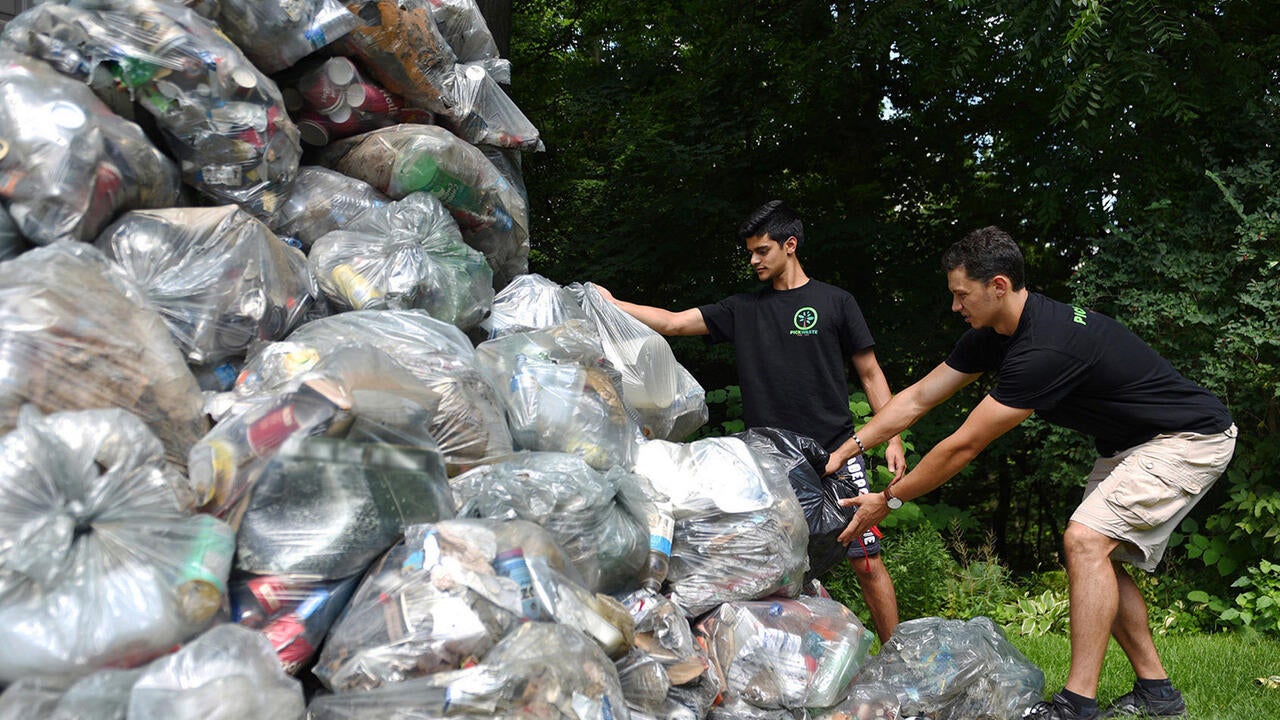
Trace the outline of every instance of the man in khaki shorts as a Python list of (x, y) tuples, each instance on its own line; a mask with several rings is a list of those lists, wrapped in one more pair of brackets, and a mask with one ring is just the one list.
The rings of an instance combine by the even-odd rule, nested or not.
[[(884, 519), (891, 510), (940, 486), (967, 465), (983, 448), (1036, 412), (1043, 420), (1091, 435), (1101, 456), (1087, 480), (1084, 499), (1073, 515), (1063, 536), (1070, 595), (1071, 667), (1063, 690), (1027, 711), (1025, 717), (1052, 720), (1087, 720), (1127, 716), (1185, 718), (1186, 702), (1170, 682), (1152, 640), (1145, 601), (1121, 562), (1149, 571), (1156, 567), (1175, 528), (1224, 471), (1234, 451), (1236, 430), (1226, 406), (1214, 395), (1184, 377), (1138, 337), (1110, 317), (1052, 300), (1024, 288), (1022, 252), (1007, 234), (991, 226), (971, 233), (948, 250), (942, 261), (953, 297), (952, 307), (971, 325), (944, 363), (895, 397), (830, 457), (828, 473), (844, 463), (846, 459), (897, 434), (985, 372), (998, 372), (998, 383), (972, 411), (960, 428), (933, 448), (912, 471), (883, 491), (841, 501), (859, 508), (841, 540), (848, 540)], [(1108, 640), (1113, 634), (1137, 675), (1133, 689), (1099, 712), (1096, 691)]]

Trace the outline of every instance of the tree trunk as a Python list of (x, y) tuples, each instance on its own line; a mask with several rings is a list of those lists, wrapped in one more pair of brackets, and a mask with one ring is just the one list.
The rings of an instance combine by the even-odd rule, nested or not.
[(499, 50), (501, 57), (509, 58), (512, 15), (512, 0), (477, 0), (478, 5)]

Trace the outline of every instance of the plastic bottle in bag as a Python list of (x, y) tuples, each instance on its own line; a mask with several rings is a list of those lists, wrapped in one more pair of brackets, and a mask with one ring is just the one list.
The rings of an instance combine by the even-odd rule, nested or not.
[(669, 567), (674, 529), (674, 520), (670, 506), (656, 505), (649, 518), (649, 552), (641, 587), (654, 593), (658, 593), (666, 579)]

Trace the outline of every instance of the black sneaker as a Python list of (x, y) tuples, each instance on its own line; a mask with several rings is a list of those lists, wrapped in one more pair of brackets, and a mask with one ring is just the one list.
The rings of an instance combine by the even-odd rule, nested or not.
[(1186, 718), (1186, 706), (1180, 691), (1174, 689), (1169, 697), (1159, 697), (1143, 689), (1135, 684), (1134, 689), (1113, 701), (1099, 718), (1118, 718), (1131, 717), (1167, 719), (1176, 718)]
[(1087, 715), (1078, 713), (1072, 704), (1059, 694), (1055, 694), (1050, 701), (1042, 701), (1026, 710), (1022, 716), (1023, 720), (1096, 720), (1100, 717), (1096, 713)]

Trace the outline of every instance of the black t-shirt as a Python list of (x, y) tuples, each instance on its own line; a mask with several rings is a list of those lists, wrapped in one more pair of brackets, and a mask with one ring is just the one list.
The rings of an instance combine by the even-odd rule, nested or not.
[(1030, 293), (1015, 333), (1007, 338), (990, 329), (971, 329), (962, 336), (945, 363), (963, 373), (998, 371), (998, 381), (990, 396), (1008, 407), (1035, 410), (1043, 420), (1093, 436), (1098, 452), (1108, 456), (1164, 433), (1192, 432), (1209, 434), (1227, 429), (1233, 422), (1227, 409), (1216, 396), (1182, 376), (1142, 340), (1113, 318), (1058, 302), (1037, 293)]
[(710, 342), (732, 342), (736, 349), (739, 383), (742, 390), (744, 421), (748, 427), (777, 427), (811, 437), (831, 452), (853, 433), (853, 421), (848, 405), (848, 385), (844, 363), (855, 353), (875, 344), (861, 312), (851, 293), (812, 278), (799, 288), (781, 291), (768, 287), (753, 293), (741, 293), (714, 304), (698, 307), (709, 330)]

